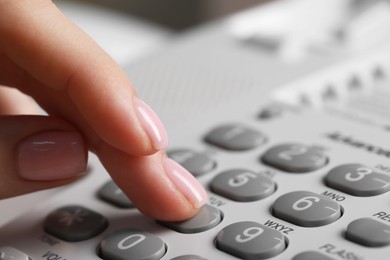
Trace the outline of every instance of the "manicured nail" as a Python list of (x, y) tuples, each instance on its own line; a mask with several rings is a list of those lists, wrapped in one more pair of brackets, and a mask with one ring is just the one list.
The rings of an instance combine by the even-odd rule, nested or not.
[(141, 100), (139, 98), (135, 98), (134, 101), (137, 113), (142, 125), (144, 129), (151, 141), (155, 149), (161, 150), (165, 149), (168, 145), (168, 137), (165, 129), (161, 121), (154, 111), (145, 103)]
[(30, 180), (44, 181), (47, 180), (55, 180), (68, 178), (80, 175), (86, 171), (87, 163), (87, 153), (82, 136), (78, 133), (74, 132), (60, 131), (52, 131), (35, 134), (24, 139), (18, 144), (17, 151), (17, 160), (20, 175), (24, 178)]
[(166, 158), (164, 164), (165, 170), (167, 175), (176, 187), (195, 208), (200, 208), (208, 201), (208, 197), (206, 192), (202, 186), (195, 177), (179, 164), (175, 161), (169, 158)]

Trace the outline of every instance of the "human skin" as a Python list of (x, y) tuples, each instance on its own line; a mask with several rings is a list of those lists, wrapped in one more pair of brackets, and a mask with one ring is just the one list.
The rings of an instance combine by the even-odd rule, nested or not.
[[(207, 200), (207, 194), (195, 178), (177, 163), (167, 158), (165, 151), (168, 144), (168, 136), (161, 122), (149, 106), (139, 99), (125, 73), (98, 45), (61, 13), (50, 0), (0, 0), (0, 198), (6, 198), (44, 189), (60, 186), (75, 181), (82, 176), (87, 164), (87, 150), (96, 154), (113, 179), (122, 190), (143, 213), (157, 219), (167, 221), (177, 221), (186, 219), (196, 214)], [(47, 112), (48, 116), (37, 115), (36, 102)]]

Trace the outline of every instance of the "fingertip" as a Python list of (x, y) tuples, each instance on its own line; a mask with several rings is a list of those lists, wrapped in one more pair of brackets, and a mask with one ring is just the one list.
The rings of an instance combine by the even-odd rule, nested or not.
[(205, 204), (207, 203), (208, 199), (208, 195), (203, 187), (196, 178), (183, 167), (175, 161), (169, 158), (165, 158), (163, 162), (166, 174), (170, 180), (175, 186), (177, 190), (181, 193), (192, 206), (195, 210), (195, 212)]
[(168, 146), (168, 136), (164, 126), (160, 119), (157, 115), (152, 109), (152, 108), (143, 101), (137, 97), (134, 97), (134, 105), (141, 125), (145, 132), (148, 137), (151, 144), (156, 150), (165, 150)]
[(130, 199), (135, 206), (144, 214), (157, 220), (166, 221), (180, 221), (188, 219), (195, 215), (199, 210), (207, 201), (207, 194), (199, 182), (186, 170), (178, 164), (167, 157), (165, 153), (161, 151), (149, 156), (132, 156), (107, 144), (102, 144), (97, 151), (98, 156), (113, 179), (120, 188)]
[(198, 180), (182, 166), (172, 159), (164, 157), (163, 162), (163, 167), (165, 175), (168, 179), (165, 184), (166, 186), (172, 188), (166, 198), (165, 196), (166, 201), (164, 201), (164, 197), (160, 197), (159, 200), (154, 202), (157, 207), (147, 207), (144, 212), (144, 205), (140, 205), (141, 211), (155, 219), (160, 221), (171, 222), (184, 221), (189, 219), (198, 213), (203, 206), (208, 202), (208, 194)]

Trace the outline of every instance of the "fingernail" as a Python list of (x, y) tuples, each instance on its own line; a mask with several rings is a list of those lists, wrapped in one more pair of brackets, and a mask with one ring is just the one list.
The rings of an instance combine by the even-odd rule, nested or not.
[(151, 141), (155, 149), (161, 150), (165, 149), (168, 145), (168, 137), (165, 129), (161, 121), (154, 111), (145, 103), (141, 100), (139, 98), (135, 98), (134, 101), (137, 113), (143, 127)]
[(175, 161), (169, 158), (165, 158), (164, 167), (167, 175), (175, 186), (195, 208), (200, 208), (208, 201), (208, 197), (206, 192), (202, 186), (194, 176), (190, 173), (183, 167)]
[(49, 132), (44, 132), (30, 136), (24, 139), (18, 144), (17, 151), (17, 160), (20, 175), (24, 178), (30, 180), (36, 180), (38, 181), (64, 179), (80, 175), (86, 171), (87, 163), (87, 153), (82, 136), (78, 133), (74, 132), (60, 131), (51, 131)]

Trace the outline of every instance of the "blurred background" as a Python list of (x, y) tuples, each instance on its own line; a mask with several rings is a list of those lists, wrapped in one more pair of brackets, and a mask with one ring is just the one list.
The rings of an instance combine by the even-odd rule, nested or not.
[(265, 0), (188, 0), (184, 1), (180, 0), (166, 0), (162, 1), (154, 0), (52, 0), (66, 16), (67, 16), (87, 33), (107, 52), (122, 66), (128, 65), (163, 47), (165, 43), (173, 39), (177, 35), (191, 28), (213, 20), (265, 2)]
[[(154, 0), (54, 0), (61, 10), (93, 38), (115, 59), (122, 64), (126, 60), (134, 60), (143, 55), (144, 51), (154, 49), (174, 36), (189, 29), (234, 13), (243, 13), (231, 27), (233, 36), (254, 42), (257, 46), (268, 47), (282, 46), (279, 50), (279, 54), (285, 59), (300, 61), (305, 54), (315, 49), (327, 55), (335, 52), (356, 51), (371, 48), (390, 34), (390, 0), (328, 0), (324, 1), (312, 0), (188, 0), (166, 0), (162, 1)], [(272, 2), (273, 8), (258, 8), (267, 2)]]
[(149, 20), (168, 27), (174, 30), (183, 30), (195, 25), (223, 16), (242, 9), (247, 8), (265, 1), (266, 0), (184, 0), (166, 0), (162, 1), (156, 0), (81, 0), (81, 2), (91, 2), (111, 9), (120, 10), (129, 14)]

